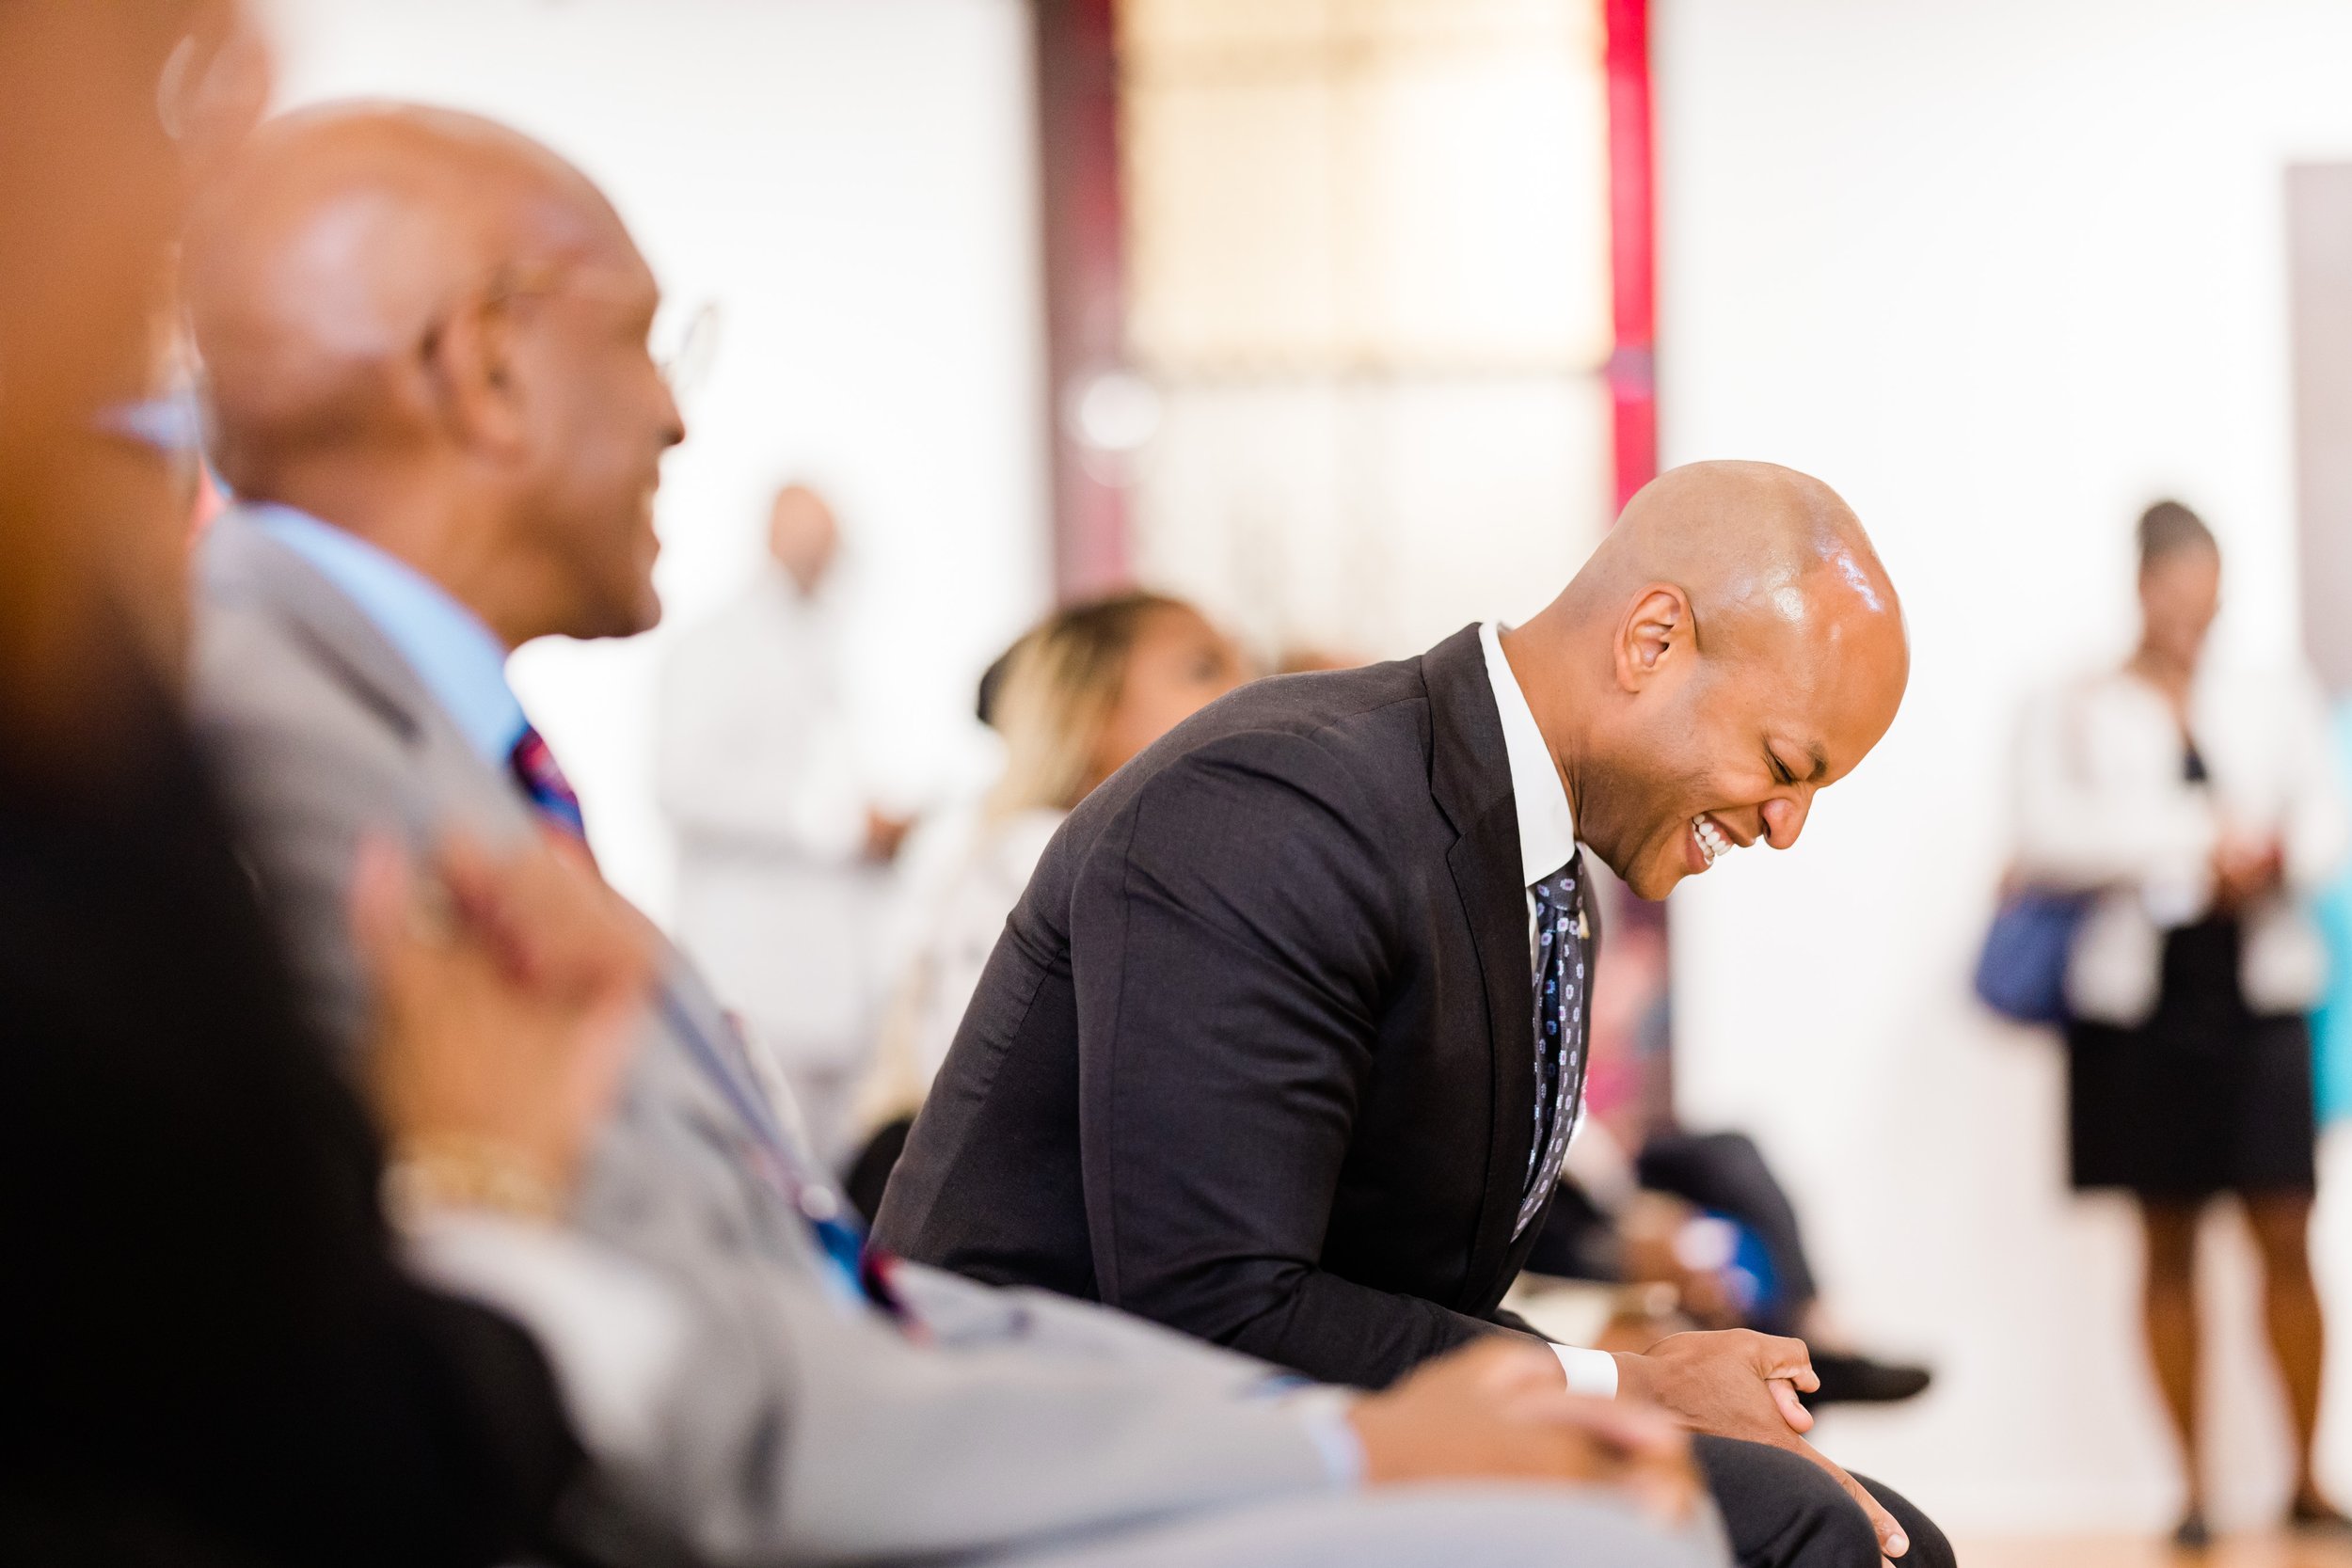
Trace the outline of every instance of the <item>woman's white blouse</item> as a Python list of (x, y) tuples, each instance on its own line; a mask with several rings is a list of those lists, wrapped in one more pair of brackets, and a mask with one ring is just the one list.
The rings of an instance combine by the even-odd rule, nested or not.
[(2189, 700), (2189, 728), (2209, 777), (2202, 788), (2185, 781), (2181, 730), (2164, 698), (2146, 683), (2120, 672), (2069, 684), (2035, 699), (2025, 715), (2018, 751), (2018, 872), (2036, 884), (2097, 894), (2078, 934), (2067, 974), (2070, 1004), (2082, 1018), (2127, 1026), (2145, 1022), (2156, 1004), (2165, 932), (2202, 918), (2212, 908), (2211, 856), (2223, 832), (2277, 838), (2284, 850), (2285, 886), (2244, 912), (2241, 980), (2249, 1005), (2261, 1013), (2300, 1012), (2317, 1003), (2327, 983), (2326, 950), (2308, 906), (2352, 848), (2352, 822), (2330, 748), (2323, 701), (2308, 673), (2201, 675)]

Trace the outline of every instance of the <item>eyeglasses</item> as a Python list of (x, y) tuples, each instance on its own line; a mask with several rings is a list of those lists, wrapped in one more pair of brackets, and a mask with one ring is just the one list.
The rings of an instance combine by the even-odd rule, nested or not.
[(203, 415), (192, 390), (182, 388), (135, 402), (117, 404), (101, 412), (94, 424), (102, 433), (126, 440), (170, 458), (183, 459), (200, 455), (205, 446)]
[(263, 116), (270, 94), (272, 79), (271, 56), (262, 35), (253, 29), (240, 8), (217, 19), (221, 25), (201, 27), (182, 37), (168, 55), (158, 76), (155, 97), (156, 117), (165, 134), (186, 152), (199, 153), (233, 145)]
[(654, 359), (671, 388), (673, 398), (683, 404), (706, 384), (716, 358), (723, 317), (717, 301), (706, 300), (691, 309), (657, 322), (654, 333)]
[[(706, 299), (691, 309), (671, 304), (660, 306), (648, 340), (648, 351), (675, 398), (683, 404), (707, 380), (716, 357), (723, 318), (718, 301)], [(598, 289), (592, 280), (558, 274), (542, 267), (494, 284), (490, 297), (496, 302), (572, 298), (585, 301), (612, 300), (622, 297)]]

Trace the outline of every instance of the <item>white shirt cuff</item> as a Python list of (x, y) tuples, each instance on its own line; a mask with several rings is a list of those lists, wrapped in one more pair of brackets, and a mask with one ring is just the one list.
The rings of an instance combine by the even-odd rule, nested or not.
[(1605, 1352), (1553, 1343), (1552, 1349), (1564, 1370), (1568, 1389), (1573, 1393), (1602, 1398), (1615, 1398), (1618, 1386), (1618, 1371), (1613, 1355)]
[(656, 1447), (663, 1400), (690, 1338), (687, 1313), (666, 1285), (626, 1259), (564, 1230), (487, 1211), (431, 1207), (411, 1217), (405, 1227), (405, 1255), (412, 1269), (428, 1283), (506, 1314), (531, 1333), (546, 1354), (580, 1438), (600, 1459), (644, 1458)]

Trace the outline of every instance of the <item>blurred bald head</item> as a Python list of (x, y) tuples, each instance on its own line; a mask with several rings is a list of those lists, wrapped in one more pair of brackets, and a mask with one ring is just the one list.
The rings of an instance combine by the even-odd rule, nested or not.
[(1762, 840), (1783, 848), (1796, 842), (1817, 791), (1850, 772), (1890, 726), (1908, 679), (1908, 645), (1898, 595), (1856, 516), (1827, 484), (1793, 470), (1764, 463), (1708, 462), (1672, 470), (1641, 490), (1569, 586), (1543, 614), (1508, 636), (1506, 649), (1559, 760), (1576, 809), (1580, 835), (1643, 895), (1655, 897), (1727, 849)]
[(473, 115), (373, 103), (309, 110), (266, 124), (201, 203), (186, 247), (185, 286), (216, 424), (216, 461), (240, 496), (298, 506), (403, 556), (473, 607), (511, 644), (543, 634), (627, 635), (653, 624), (651, 503), (661, 452), (683, 436), (675, 405), (644, 345), (660, 293), (649, 270), (609, 200), (579, 171), (530, 138)]
[(817, 593), (830, 574), (839, 550), (839, 527), (830, 504), (811, 486), (796, 483), (782, 486), (771, 502), (769, 539), (771, 554), (804, 596)]

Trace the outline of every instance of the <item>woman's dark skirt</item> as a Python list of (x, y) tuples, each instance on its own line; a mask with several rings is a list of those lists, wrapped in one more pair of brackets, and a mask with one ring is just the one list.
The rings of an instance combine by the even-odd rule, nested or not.
[(2068, 1027), (2073, 1185), (2077, 1189), (2123, 1188), (2154, 1199), (2197, 1200), (2222, 1193), (2310, 1192), (2315, 1188), (2315, 1123), (2311, 1036), (2303, 1015), (2257, 1015), (2248, 1010), (2239, 984), (2240, 932), (2234, 920), (2210, 920), (2167, 935), (2157, 1008), (2146, 1024), (2131, 1029), (2078, 1021)]

